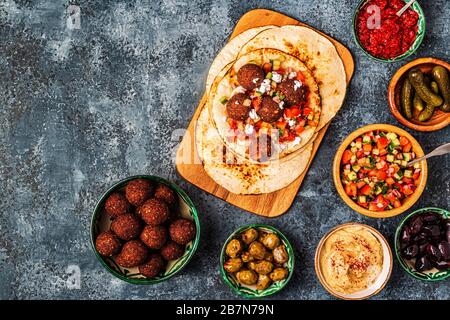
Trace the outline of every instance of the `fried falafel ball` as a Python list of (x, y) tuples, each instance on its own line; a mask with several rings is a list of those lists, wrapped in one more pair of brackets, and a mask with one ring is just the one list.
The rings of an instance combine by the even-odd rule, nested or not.
[(151, 226), (147, 226), (146, 225), (140, 235), (140, 240), (146, 244), (150, 249), (152, 249), (156, 250), (162, 248), (163, 246), (166, 242), (168, 234), (166, 227), (160, 225), (158, 226)]
[(125, 240), (129, 240), (134, 239), (138, 237), (142, 229), (142, 225), (139, 219), (136, 215), (132, 214), (125, 214), (119, 216), (111, 222), (111, 229), (120, 239)]
[(270, 96), (263, 96), (261, 101), (261, 105), (257, 111), (257, 113), (261, 119), (265, 122), (272, 123), (277, 121), (283, 114), (283, 110), (279, 107), (278, 103), (273, 100)]
[(252, 90), (260, 86), (265, 77), (264, 72), (260, 67), (255, 64), (246, 64), (239, 69), (237, 73), (237, 80), (241, 86), (248, 90)]
[(121, 267), (128, 268), (135, 267), (142, 264), (146, 261), (148, 254), (148, 249), (142, 241), (136, 240), (127, 241), (123, 246), (121, 251), (115, 260)]
[(184, 252), (185, 252), (185, 248), (179, 244), (173, 241), (169, 240), (170, 241), (167, 241), (165, 245), (161, 248), (160, 253), (164, 259), (168, 261), (173, 260), (175, 260), (183, 256)]
[(156, 253), (151, 253), (145, 263), (139, 266), (139, 272), (143, 275), (148, 278), (153, 278), (160, 274), (164, 269), (165, 267), (165, 263), (163, 259), (160, 254)]
[(245, 93), (237, 93), (231, 97), (226, 104), (226, 111), (228, 116), (233, 119), (239, 121), (245, 121), (247, 118), (251, 109), (251, 100), (249, 96)]
[(302, 85), (300, 81), (293, 79), (288, 79), (278, 84), (277, 89), (281, 94), (285, 97), (283, 101), (284, 101), (289, 105), (296, 105), (306, 100), (306, 91), (307, 91), (306, 87)]
[(187, 219), (182, 218), (172, 222), (169, 228), (169, 233), (172, 240), (181, 245), (186, 245), (195, 238), (196, 233), (196, 229), (195, 224), (191, 221)]
[(161, 200), (165, 201), (168, 205), (169, 207), (173, 207), (175, 206), (177, 201), (177, 197), (175, 193), (171, 188), (166, 185), (162, 184), (161, 184), (156, 187), (154, 194), (154, 197)]
[(118, 192), (114, 192), (106, 199), (105, 204), (105, 210), (108, 215), (112, 218), (114, 218), (120, 215), (122, 215), (130, 211), (130, 204), (124, 195), (124, 194)]
[(153, 226), (162, 224), (168, 220), (170, 214), (169, 208), (166, 202), (162, 200), (154, 198), (151, 198), (146, 201), (138, 208), (138, 212), (140, 216), (144, 221), (147, 225), (153, 225)]
[(126, 185), (125, 189), (125, 193), (126, 197), (131, 204), (135, 206), (139, 206), (143, 204), (145, 200), (149, 199), (151, 195), (153, 190), (153, 186), (151, 181), (144, 179), (136, 179), (131, 181)]
[(111, 231), (105, 231), (107, 232), (103, 232), (98, 235), (95, 242), (95, 246), (98, 252), (103, 256), (111, 257), (119, 253), (122, 245), (118, 237)]

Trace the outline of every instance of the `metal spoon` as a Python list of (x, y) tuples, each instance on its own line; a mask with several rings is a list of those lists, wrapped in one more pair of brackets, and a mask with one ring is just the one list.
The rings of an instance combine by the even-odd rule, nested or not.
[(396, 13), (399, 18), (412, 4), (416, 2), (416, 0), (412, 0), (410, 1), (406, 4)]
[(440, 146), (431, 152), (424, 156), (409, 162), (406, 166), (410, 166), (418, 162), (426, 159), (432, 157), (445, 154), (450, 153), (450, 143), (446, 143), (446, 144)]

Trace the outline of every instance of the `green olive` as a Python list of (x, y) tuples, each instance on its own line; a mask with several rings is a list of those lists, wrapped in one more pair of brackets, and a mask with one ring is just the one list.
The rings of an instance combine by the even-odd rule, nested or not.
[(289, 259), (289, 258), (288, 254), (284, 245), (281, 245), (279, 246), (273, 250), (273, 254), (275, 262), (279, 264), (281, 264), (286, 263)]
[(258, 278), (257, 284), (256, 285), (256, 289), (259, 290), (264, 290), (270, 286), (271, 282), (271, 280), (269, 276), (268, 275), (264, 275), (260, 274)]
[(266, 255), (266, 250), (264, 246), (259, 242), (257, 242), (255, 241), (250, 244), (248, 252), (251, 253), (249, 254), (255, 258), (255, 259), (260, 260), (264, 259), (265, 253)]
[(261, 241), (264, 245), (266, 247), (271, 250), (272, 250), (277, 247), (280, 243), (280, 240), (278, 236), (274, 233), (267, 233), (261, 240)]
[(242, 251), (242, 246), (240, 241), (236, 239), (233, 239), (227, 244), (226, 249), (226, 253), (229, 257), (233, 258), (237, 258), (240, 254)]
[(242, 259), (238, 258), (231, 258), (225, 262), (224, 267), (225, 270), (230, 273), (234, 273), (239, 271), (242, 267), (243, 266), (243, 262)]
[(272, 271), (269, 276), (272, 281), (279, 281), (284, 279), (287, 278), (288, 274), (288, 270), (285, 268), (280, 268), (277, 268)]
[(237, 271), (236, 276), (237, 280), (243, 284), (249, 285), (253, 285), (257, 282), (258, 278), (258, 276), (255, 271), (249, 270), (242, 270), (238, 272)]
[(252, 228), (250, 228), (242, 233), (241, 237), (243, 242), (248, 245), (252, 242), (257, 240), (258, 238), (258, 232), (256, 229)]
[(255, 268), (254, 271), (255, 271), (259, 274), (264, 274), (264, 275), (268, 274), (272, 271), (274, 266), (273, 265), (272, 263), (268, 261), (263, 260), (261, 261), (260, 261), (255, 264)]

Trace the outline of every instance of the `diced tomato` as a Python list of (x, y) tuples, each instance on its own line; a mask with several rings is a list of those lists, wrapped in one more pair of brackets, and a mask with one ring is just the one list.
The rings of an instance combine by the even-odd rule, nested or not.
[(299, 135), (305, 130), (305, 127), (301, 126), (296, 126), (295, 129), (296, 134)]
[(285, 121), (279, 121), (275, 123), (276, 127), (282, 130), (284, 130), (287, 124), (287, 122)]
[(411, 195), (414, 192), (415, 186), (413, 186), (409, 184), (404, 184), (401, 188), (402, 193), (407, 196)]
[(284, 116), (289, 119), (293, 117), (292, 114), (292, 112), (290, 108), (285, 108), (284, 111)]
[(396, 199), (393, 204), (394, 208), (398, 208), (402, 205), (400, 200), (398, 199)]
[(364, 151), (362, 148), (360, 151), (359, 149), (356, 153), (357, 158), (359, 159), (364, 156)]
[(371, 189), (370, 185), (366, 185), (360, 190), (361, 194), (368, 196), (369, 195), (370, 195), (372, 187)]
[(304, 83), (306, 79), (304, 75), (299, 71), (297, 71), (297, 80), (302, 81), (300, 82)]
[(409, 178), (403, 177), (402, 180), (404, 183), (409, 184), (413, 183), (413, 180)]
[(371, 170), (368, 172), (368, 176), (371, 177), (377, 176), (377, 171), (375, 170)]
[(300, 120), (298, 120), (297, 125), (300, 126), (304, 127), (306, 124), (306, 120), (302, 119)]
[(312, 109), (310, 108), (304, 108), (303, 110), (303, 114), (304, 116), (308, 116), (312, 111)]
[(368, 203), (367, 202), (363, 203), (362, 203), (358, 201), (357, 204), (362, 207), (367, 208), (368, 207)]
[(357, 187), (355, 183), (351, 182), (345, 186), (345, 190), (348, 196), (349, 195), (351, 197), (356, 197), (357, 195)]
[(392, 185), (396, 182), (395, 181), (393, 178), (389, 177), (387, 178), (385, 179), (387, 180), (385, 180), (387, 184), (391, 186)]
[(383, 181), (386, 180), (387, 176), (386, 172), (384, 171), (378, 171), (376, 176), (378, 177), (376, 178)]
[(272, 64), (270, 63), (264, 63), (263, 68), (264, 72), (267, 73), (271, 72), (272, 70)]
[(420, 176), (420, 172), (417, 172), (413, 174), (413, 180), (418, 180)]
[(413, 144), (410, 143), (406, 144), (406, 145), (402, 147), (402, 151), (406, 153), (411, 151), (412, 147), (412, 145)]
[(372, 150), (372, 145), (370, 144), (364, 144), (363, 146), (363, 150), (366, 152), (371, 152)]
[(252, 99), (252, 106), (257, 112), (259, 108), (262, 101), (262, 98), (260, 97), (256, 97)]
[(361, 180), (357, 182), (357, 188), (360, 189), (366, 185), (366, 182), (362, 180)]
[(379, 150), (379, 154), (380, 156), (384, 156), (388, 154), (388, 151), (385, 149), (381, 150)]
[(359, 137), (355, 139), (355, 142), (359, 143), (357, 142), (362, 142), (362, 138), (360, 137)]
[(347, 150), (344, 151), (342, 158), (342, 162), (343, 164), (347, 164), (350, 163), (351, 158), (353, 154), (352, 153), (351, 151), (347, 149)]
[(403, 147), (411, 142), (406, 138), (407, 137), (402, 136), (399, 138), (400, 146)]
[(286, 70), (282, 68), (278, 68), (280, 69), (276, 70), (277, 73), (284, 75), (286, 72)]
[(300, 116), (301, 112), (300, 109), (296, 108), (297, 107), (294, 107), (290, 108), (290, 109), (292, 117), (296, 117)]
[(308, 122), (308, 126), (309, 125), (313, 127), (317, 127), (318, 123), (318, 122), (313, 120), (309, 120)]
[(229, 125), (231, 129), (236, 130), (238, 127), (237, 121), (233, 119), (229, 118), (227, 119), (228, 125)]
[(380, 150), (384, 149), (388, 146), (389, 142), (389, 140), (385, 137), (380, 137), (377, 141), (377, 148)]
[[(366, 158), (362, 158), (358, 159), (358, 165), (363, 166), (366, 164)], [(358, 152), (357, 154), (357, 159), (358, 157)]]

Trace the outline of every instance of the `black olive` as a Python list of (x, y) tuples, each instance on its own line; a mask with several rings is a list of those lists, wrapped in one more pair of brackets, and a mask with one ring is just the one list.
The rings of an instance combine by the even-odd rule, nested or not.
[(422, 228), (422, 231), (426, 233), (430, 236), (434, 238), (440, 237), (440, 229), (438, 225), (434, 224), (432, 225), (427, 225)]
[(417, 215), (410, 218), (409, 224), (411, 232), (411, 234), (415, 235), (416, 234), (422, 229), (423, 223), (422, 219), (420, 215)]
[(420, 272), (430, 270), (432, 267), (430, 260), (426, 257), (428, 256), (423, 256), (419, 258), (418, 258), (415, 263), (415, 269)]
[(435, 267), (440, 270), (445, 270), (449, 268), (450, 268), (450, 262), (444, 261), (440, 260), (442, 261), (438, 261), (433, 263), (434, 267)]
[(416, 244), (409, 246), (404, 249), (402, 253), (403, 253), (403, 257), (407, 259), (412, 259), (416, 257), (419, 252), (419, 248)]
[(430, 224), (432, 223), (436, 223), (440, 221), (441, 220), (440, 215), (433, 212), (428, 212), (423, 214), (422, 215), (422, 220), (426, 223)]
[(441, 253), (439, 249), (435, 246), (431, 244), (428, 244), (425, 250), (428, 256), (431, 261), (439, 261), (441, 257)]
[(438, 248), (441, 255), (442, 256), (442, 260), (449, 261), (450, 261), (450, 243), (445, 241), (443, 241), (439, 243)]
[(411, 238), (410, 230), (408, 226), (404, 226), (401, 233), (401, 242), (404, 243), (409, 243), (409, 242)]

